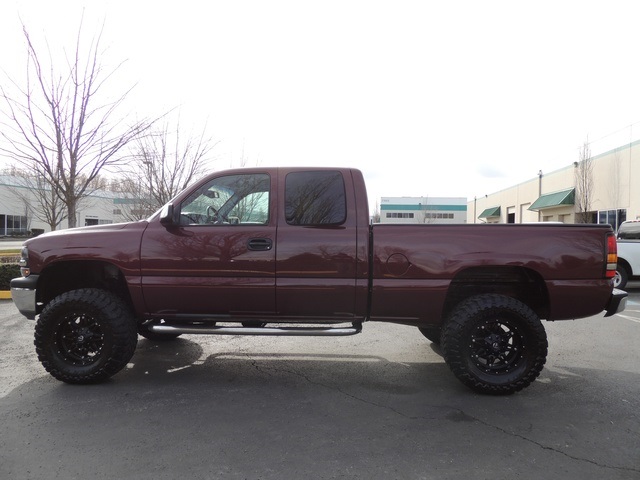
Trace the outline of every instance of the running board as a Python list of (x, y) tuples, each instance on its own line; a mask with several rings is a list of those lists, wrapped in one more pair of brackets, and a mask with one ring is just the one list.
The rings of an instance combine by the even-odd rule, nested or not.
[(158, 325), (150, 324), (147, 328), (154, 333), (178, 334), (198, 334), (221, 335), (251, 335), (274, 336), (348, 336), (360, 333), (362, 329), (362, 325), (359, 322), (351, 327), (238, 327), (195, 325), (189, 325), (179, 326), (163, 324)]

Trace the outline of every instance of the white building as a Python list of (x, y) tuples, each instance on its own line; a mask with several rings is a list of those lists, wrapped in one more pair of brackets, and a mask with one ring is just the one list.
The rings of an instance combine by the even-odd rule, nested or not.
[[(32, 230), (50, 232), (51, 228), (39, 213), (42, 209), (39, 205), (37, 197), (33, 192), (33, 186), (28, 184), (23, 177), (7, 175), (0, 175), (0, 236), (22, 236), (30, 234)], [(80, 202), (77, 208), (78, 226), (83, 226), (114, 223), (123, 219), (117, 215), (117, 208), (113, 207), (117, 200), (117, 196), (114, 192), (98, 191)], [(67, 219), (61, 222), (58, 228), (67, 228)]]
[[(474, 199), (467, 204), (467, 223), (508, 223), (551, 222), (577, 223), (576, 190), (576, 171), (578, 167), (577, 162), (550, 173), (542, 172), (536, 177), (528, 181), (498, 192)], [(622, 221), (640, 219), (640, 140), (592, 157), (593, 172), (592, 176), (591, 203), (587, 215), (589, 223), (610, 223), (615, 230)]]
[(398, 224), (423, 223), (454, 224), (466, 223), (467, 219), (467, 199), (463, 197), (382, 197), (380, 205), (380, 223), (394, 223)]

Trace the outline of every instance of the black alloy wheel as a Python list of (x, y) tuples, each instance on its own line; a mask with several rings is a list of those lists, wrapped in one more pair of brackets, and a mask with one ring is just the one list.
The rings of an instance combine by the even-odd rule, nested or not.
[(476, 367), (486, 373), (499, 375), (517, 367), (523, 356), (525, 348), (524, 340), (515, 322), (507, 318), (489, 320), (475, 328), (471, 335), (470, 354)]
[(473, 296), (465, 300), (453, 310), (444, 327), (442, 335), (442, 345), (445, 361), (459, 380), (471, 388), (482, 393), (504, 395), (516, 392), (531, 384), (539, 375), (546, 361), (548, 345), (545, 330), (535, 312), (519, 300), (506, 296), (494, 294)]
[(84, 313), (79, 313), (71, 312), (60, 319), (59, 326), (55, 333), (55, 344), (61, 357), (70, 363), (83, 366), (89, 365), (95, 362), (99, 359), (103, 349), (104, 343), (104, 333), (100, 324), (95, 318)]
[(88, 288), (66, 292), (55, 298), (46, 305), (36, 322), (34, 343), (39, 360), (47, 371), (54, 377), (64, 382), (79, 384), (99, 382), (110, 377), (124, 368), (133, 355), (137, 344), (136, 322), (130, 309), (124, 301), (113, 293), (104, 290)]

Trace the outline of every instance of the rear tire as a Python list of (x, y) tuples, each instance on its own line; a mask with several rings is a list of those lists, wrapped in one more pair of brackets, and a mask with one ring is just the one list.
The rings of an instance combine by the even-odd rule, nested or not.
[(545, 364), (548, 346), (546, 333), (536, 313), (523, 303), (510, 297), (492, 294), (473, 296), (464, 301), (454, 309), (444, 327), (442, 335), (442, 345), (445, 360), (457, 378), (464, 384), (481, 393), (501, 395), (511, 394), (525, 388), (537, 378)]
[(112, 293), (98, 289), (80, 289), (64, 293), (53, 299), (43, 310), (36, 324), (34, 342), (39, 360), (47, 371), (54, 377), (64, 382), (76, 384), (94, 383), (105, 380), (124, 368), (133, 355), (137, 344), (136, 322), (128, 306), (118, 297)]

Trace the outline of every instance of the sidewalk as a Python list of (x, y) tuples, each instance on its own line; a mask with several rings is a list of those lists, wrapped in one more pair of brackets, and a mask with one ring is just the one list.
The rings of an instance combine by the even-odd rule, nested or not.
[(23, 242), (27, 239), (24, 240), (6, 239), (0, 239), (0, 252), (8, 250), (14, 250), (18, 249), (19, 250), (22, 246)]

